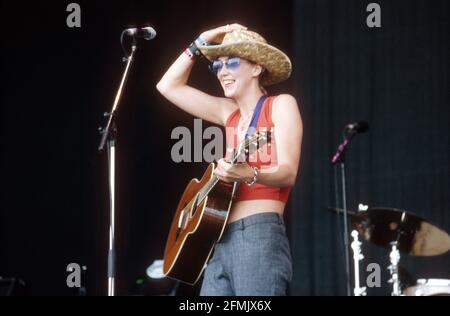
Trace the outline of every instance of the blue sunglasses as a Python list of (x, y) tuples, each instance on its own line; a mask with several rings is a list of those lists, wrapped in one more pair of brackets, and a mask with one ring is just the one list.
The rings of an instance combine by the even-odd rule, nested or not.
[(240, 58), (238, 57), (231, 57), (226, 61), (224, 62), (218, 59), (213, 61), (208, 65), (209, 69), (213, 74), (217, 75), (224, 65), (225, 65), (228, 70), (234, 70), (238, 68), (240, 64)]

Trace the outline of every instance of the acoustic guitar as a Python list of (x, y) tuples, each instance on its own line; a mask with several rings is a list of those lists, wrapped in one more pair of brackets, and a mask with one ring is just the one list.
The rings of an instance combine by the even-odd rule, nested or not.
[[(164, 274), (169, 277), (193, 285), (198, 281), (212, 252), (215, 244), (221, 237), (225, 227), (238, 183), (227, 183), (220, 181), (214, 173), (215, 164), (211, 162), (200, 180), (195, 178), (190, 181), (184, 191), (176, 209), (169, 233), (165, 248), (163, 270)], [(244, 140), (232, 154), (229, 163), (238, 163), (243, 155), (247, 156), (266, 144), (270, 145), (270, 131), (261, 131)]]

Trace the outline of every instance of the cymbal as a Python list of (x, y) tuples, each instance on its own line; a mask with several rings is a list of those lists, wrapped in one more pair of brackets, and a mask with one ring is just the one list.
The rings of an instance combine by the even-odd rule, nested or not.
[(366, 211), (359, 212), (353, 215), (351, 219), (352, 225), (365, 239), (375, 244), (390, 250), (392, 242), (397, 241), (400, 252), (414, 256), (433, 256), (445, 253), (450, 249), (450, 236), (443, 230), (435, 225), (416, 215), (399, 209), (389, 208), (371, 208)]

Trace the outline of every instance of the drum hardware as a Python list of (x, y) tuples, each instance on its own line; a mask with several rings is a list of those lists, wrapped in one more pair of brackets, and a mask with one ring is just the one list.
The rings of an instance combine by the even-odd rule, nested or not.
[[(401, 280), (399, 268), (399, 264), (401, 257), (401, 253), (413, 256), (434, 256), (443, 254), (450, 250), (450, 237), (446, 232), (435, 225), (412, 213), (397, 209), (389, 208), (368, 208), (367, 210), (351, 214), (352, 227), (367, 240), (390, 251), (389, 255), (390, 261), (389, 269), (391, 277), (388, 282), (392, 284), (391, 296), (398, 296), (404, 295), (401, 288)], [(357, 234), (352, 232), (353, 239), (352, 248), (354, 252), (355, 268), (355, 295), (359, 294), (364, 295), (365, 289), (359, 287), (359, 261), (363, 258), (360, 252), (360, 246)], [(418, 293), (426, 292), (423, 288), (410, 287), (410, 292), (414, 291)], [(450, 293), (450, 284), (447, 289), (444, 284), (441, 288), (442, 293)], [(427, 283), (425, 288), (423, 284), (421, 286), (428, 290), (432, 286)]]
[(361, 261), (364, 257), (361, 253), (361, 247), (360, 247), (362, 243), (358, 240), (358, 232), (354, 229), (351, 234), (353, 238), (353, 242), (351, 243), (351, 247), (353, 251), (354, 267), (354, 295), (357, 296), (366, 296), (366, 287), (360, 287), (360, 276), (359, 261)]
[[(358, 238), (358, 230), (354, 230), (350, 233), (353, 238), (353, 242), (351, 243), (351, 247), (353, 251), (354, 269), (354, 290), (353, 292), (355, 296), (366, 296), (366, 287), (360, 287), (360, 274), (359, 263), (364, 257), (361, 252), (361, 243)], [(358, 211), (366, 211), (368, 208), (368, 206), (360, 203), (358, 207)], [(351, 211), (347, 211), (347, 214), (352, 215), (357, 214)]]
[(450, 296), (450, 280), (446, 279), (418, 279), (416, 285), (406, 288), (404, 292), (404, 296)]
[(392, 290), (391, 295), (394, 296), (399, 296), (401, 295), (400, 286), (399, 273), (398, 268), (398, 264), (400, 260), (400, 253), (397, 246), (399, 242), (395, 241), (391, 243), (390, 262), (391, 263), (387, 270), (389, 270), (391, 275), (391, 279), (387, 282), (392, 284)]

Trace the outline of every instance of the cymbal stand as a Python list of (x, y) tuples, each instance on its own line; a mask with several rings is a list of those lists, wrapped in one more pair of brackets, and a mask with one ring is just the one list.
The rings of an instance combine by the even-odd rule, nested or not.
[(388, 269), (390, 271), (391, 277), (391, 279), (387, 282), (392, 283), (392, 291), (391, 295), (394, 296), (399, 296), (401, 295), (400, 290), (400, 284), (398, 268), (398, 264), (400, 260), (400, 253), (398, 247), (398, 241), (394, 241), (389, 244), (391, 244), (390, 261), (391, 263)]
[(358, 238), (358, 232), (357, 230), (353, 230), (351, 234), (353, 238), (353, 242), (351, 243), (351, 247), (353, 251), (354, 267), (354, 295), (357, 296), (366, 296), (366, 287), (360, 287), (360, 276), (359, 261), (361, 261), (364, 257), (361, 253), (361, 243)]

